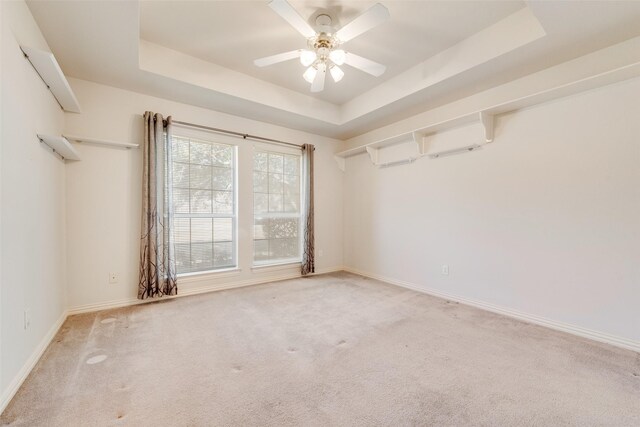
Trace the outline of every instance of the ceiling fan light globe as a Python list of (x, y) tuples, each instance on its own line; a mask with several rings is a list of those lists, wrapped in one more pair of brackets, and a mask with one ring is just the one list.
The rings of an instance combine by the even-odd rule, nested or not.
[(335, 65), (330, 69), (330, 73), (335, 83), (339, 82), (344, 76), (344, 72), (336, 65)]
[(317, 71), (314, 67), (310, 67), (303, 73), (303, 77), (308, 83), (312, 83), (314, 80), (317, 73)]
[(302, 50), (301, 54), (300, 55), (300, 61), (303, 66), (309, 66), (315, 61), (317, 57), (315, 52), (314, 51), (306, 50)]
[(337, 49), (339, 50), (334, 50), (330, 52), (329, 57), (334, 64), (339, 65), (343, 65), (345, 61), (346, 56), (346, 52), (341, 49)]

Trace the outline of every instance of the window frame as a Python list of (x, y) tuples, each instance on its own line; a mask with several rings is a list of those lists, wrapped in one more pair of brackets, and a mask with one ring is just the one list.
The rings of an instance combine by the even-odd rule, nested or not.
[[(231, 271), (239, 270), (239, 220), (238, 216), (239, 210), (239, 174), (239, 145), (237, 139), (230, 136), (217, 133), (194, 129), (174, 124), (171, 133), (171, 138), (180, 138), (198, 141), (211, 144), (224, 145), (229, 146), (233, 149), (232, 166), (233, 191), (232, 192), (233, 208), (231, 213), (179, 213), (173, 212), (173, 220), (180, 218), (231, 218), (232, 227), (231, 232), (231, 238), (232, 250), (231, 248), (232, 261), (231, 265), (226, 265), (222, 267), (197, 270), (191, 268), (187, 271), (177, 273), (177, 277), (186, 277), (198, 275), (215, 274), (220, 274), (227, 273)], [(174, 160), (172, 155), (171, 163), (171, 167), (173, 167)], [(191, 251), (192, 240), (190, 240), (189, 246)], [(172, 192), (174, 187), (171, 182)], [(216, 245), (213, 240), (211, 245)], [(189, 189), (191, 192), (191, 186), (189, 183)], [(173, 225), (175, 233), (175, 221)], [(191, 253), (189, 258), (191, 261)]]
[[(258, 270), (264, 268), (282, 266), (302, 263), (303, 252), (304, 228), (303, 220), (304, 194), (303, 190), (304, 182), (304, 175), (301, 148), (294, 148), (271, 144), (259, 143), (254, 143), (251, 155), (251, 180), (252, 210), (251, 251), (252, 269)], [(298, 246), (299, 252), (297, 257), (284, 259), (255, 261), (255, 238), (256, 228), (255, 221), (256, 217), (255, 202), (254, 176), (255, 168), (255, 155), (259, 152), (286, 155), (294, 155), (298, 157), (299, 175), (299, 209), (297, 213), (288, 213), (282, 212), (272, 213), (268, 212), (264, 214), (268, 217), (285, 217), (298, 218)], [(272, 239), (264, 239), (268, 241)]]

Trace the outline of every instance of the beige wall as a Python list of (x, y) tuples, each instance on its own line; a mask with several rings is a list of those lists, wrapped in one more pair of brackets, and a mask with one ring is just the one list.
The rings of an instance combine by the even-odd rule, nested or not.
[[(381, 169), (374, 168), (366, 154), (346, 160), (345, 186), (345, 266), (356, 271), (401, 282), (417, 288), (479, 302), (629, 340), (640, 342), (640, 152), (640, 79), (635, 79), (499, 117), (494, 142), (478, 152), (432, 160), (425, 157), (412, 164)], [(441, 133), (430, 139), (431, 149), (444, 149), (476, 143), (482, 139), (479, 124)], [(416, 153), (411, 144), (382, 152), (383, 163)], [(442, 264), (449, 265), (450, 275), (442, 275)]]
[[(81, 310), (106, 304), (127, 302), (135, 299), (137, 289), (141, 191), (141, 150), (128, 150), (76, 144), (83, 161), (67, 164), (67, 194), (68, 296), (70, 310)], [(83, 109), (82, 115), (65, 114), (65, 134), (127, 142), (141, 143), (143, 129), (141, 114), (146, 110), (172, 115), (174, 119), (299, 143), (313, 143), (316, 147), (316, 246), (318, 271), (328, 271), (342, 268), (342, 174), (333, 158), (338, 141), (289, 129), (76, 79), (69, 79)], [(184, 293), (201, 289), (212, 289), (298, 275), (300, 267), (294, 266), (252, 270), (252, 142), (236, 139), (239, 149), (239, 267), (241, 271), (191, 277), (180, 280), (180, 291)], [(120, 283), (108, 284), (108, 272), (120, 272)]]
[[(20, 45), (49, 49), (24, 2), (0, 2), (2, 10), (2, 97), (1, 114), (2, 118), (1, 143), (1, 223), (2, 247), (0, 293), (0, 339), (1, 343), (0, 362), (0, 413), (9, 397), (28, 373), (34, 359), (48, 342), (65, 314), (65, 166), (63, 161), (38, 141), (36, 133), (59, 135), (63, 126), (63, 114), (54, 98), (19, 49)], [(24, 310), (30, 312), (30, 327), (24, 328)]]

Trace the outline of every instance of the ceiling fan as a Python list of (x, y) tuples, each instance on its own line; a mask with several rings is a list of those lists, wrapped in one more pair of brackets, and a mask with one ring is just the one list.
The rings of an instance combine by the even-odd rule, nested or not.
[(303, 66), (308, 67), (302, 77), (311, 84), (311, 92), (318, 92), (323, 91), (327, 70), (335, 82), (339, 82), (344, 76), (344, 72), (339, 66), (345, 64), (377, 77), (383, 74), (387, 70), (385, 66), (342, 49), (341, 45), (382, 23), (390, 17), (389, 13), (386, 7), (378, 3), (367, 10), (346, 25), (339, 29), (333, 28), (331, 16), (324, 14), (318, 15), (316, 19), (316, 29), (311, 27), (286, 0), (272, 0), (268, 5), (307, 39), (307, 49), (299, 49), (254, 60), (254, 64), (260, 68), (293, 59), (299, 59)]

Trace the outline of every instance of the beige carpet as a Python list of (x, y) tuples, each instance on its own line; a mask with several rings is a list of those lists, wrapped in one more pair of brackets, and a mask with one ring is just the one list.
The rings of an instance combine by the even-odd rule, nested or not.
[[(28, 426), (280, 426), (437, 425), (640, 426), (640, 354), (586, 340), (350, 274), (338, 273), (183, 298), (70, 317), (1, 418), (1, 424)], [(87, 365), (87, 361), (102, 354), (108, 357), (102, 362)]]

